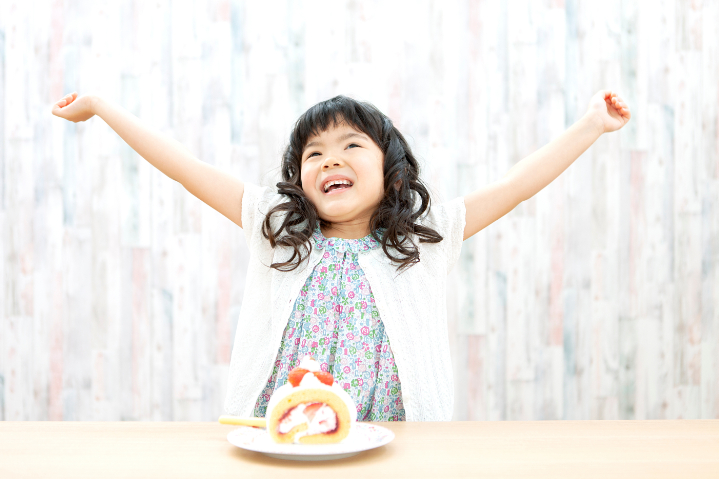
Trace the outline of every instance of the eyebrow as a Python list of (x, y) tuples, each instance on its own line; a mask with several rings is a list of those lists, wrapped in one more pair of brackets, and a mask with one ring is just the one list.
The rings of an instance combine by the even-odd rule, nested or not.
[[(338, 139), (339, 142), (345, 141), (347, 139), (353, 137), (359, 137), (364, 140), (369, 141), (370, 140), (366, 136), (356, 132), (348, 132), (348, 133), (341, 135)], [(322, 141), (316, 140), (307, 144), (304, 149), (303, 153), (308, 149), (313, 146), (322, 145)]]

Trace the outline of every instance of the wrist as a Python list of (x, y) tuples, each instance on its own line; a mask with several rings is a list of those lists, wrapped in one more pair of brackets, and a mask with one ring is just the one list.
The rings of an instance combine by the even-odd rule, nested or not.
[(590, 124), (592, 128), (594, 128), (598, 136), (600, 136), (605, 132), (604, 123), (600, 115), (596, 112), (587, 113), (584, 117), (584, 119), (589, 126)]
[(90, 107), (93, 114), (98, 116), (100, 104), (102, 102), (102, 98), (97, 95), (93, 94), (92, 93), (89, 97), (90, 101)]

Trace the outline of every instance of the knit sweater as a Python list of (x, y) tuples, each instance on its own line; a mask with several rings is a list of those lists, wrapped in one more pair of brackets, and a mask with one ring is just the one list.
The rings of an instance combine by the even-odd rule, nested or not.
[[(407, 421), (448, 421), (452, 418), (454, 394), (447, 325), (446, 300), (447, 275), (459, 258), (465, 223), (465, 207), (463, 197), (432, 206), (429, 213), (420, 222), (438, 232), (444, 239), (438, 243), (421, 243), (415, 238), (421, 261), (400, 273), (380, 247), (360, 256), (359, 262), (367, 277), (393, 350), (400, 380)], [(277, 352), (294, 303), (307, 278), (321, 258), (322, 251), (312, 248), (308, 259), (293, 271), (283, 272), (269, 267), (272, 263), (286, 261), (292, 256), (292, 250), (280, 247), (272, 248), (261, 230), (266, 214), (272, 207), (288, 200), (274, 189), (246, 183), (242, 201), (242, 225), (250, 252), (246, 284), (230, 364), (224, 414), (250, 417), (258, 397), (272, 372)]]

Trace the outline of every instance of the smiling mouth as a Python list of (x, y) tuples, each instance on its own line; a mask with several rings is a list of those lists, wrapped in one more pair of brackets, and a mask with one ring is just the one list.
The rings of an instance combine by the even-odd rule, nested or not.
[(339, 187), (330, 186), (330, 189), (325, 193), (323, 194), (328, 195), (336, 195), (343, 192), (348, 190), (353, 187), (347, 185), (343, 185)]
[(334, 180), (326, 183), (323, 188), (325, 194), (331, 193), (335, 191), (343, 190), (351, 188), (354, 184), (348, 180)]
[(354, 185), (339, 184), (337, 185), (332, 185), (327, 191), (323, 191), (323, 194), (328, 195), (335, 195), (349, 189)]

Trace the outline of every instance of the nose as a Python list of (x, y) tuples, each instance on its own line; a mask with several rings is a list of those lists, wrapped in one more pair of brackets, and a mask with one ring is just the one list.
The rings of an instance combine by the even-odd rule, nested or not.
[(322, 167), (323, 170), (327, 170), (335, 167), (339, 167), (343, 166), (343, 165), (342, 161), (336, 158), (332, 157), (329, 157), (323, 162)]

